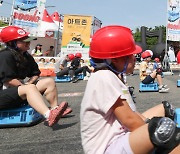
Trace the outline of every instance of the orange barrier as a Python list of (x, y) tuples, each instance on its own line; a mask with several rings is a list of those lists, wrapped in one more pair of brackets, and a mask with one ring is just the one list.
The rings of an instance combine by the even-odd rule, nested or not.
[(54, 71), (54, 69), (40, 69), (41, 73), (40, 75), (41, 77), (45, 77), (50, 76), (55, 77), (56, 75)]

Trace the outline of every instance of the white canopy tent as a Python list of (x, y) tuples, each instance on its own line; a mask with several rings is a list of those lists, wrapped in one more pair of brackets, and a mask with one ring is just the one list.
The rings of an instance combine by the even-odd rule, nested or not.
[[(33, 49), (34, 49), (37, 44), (42, 44), (42, 50), (44, 51), (48, 50), (50, 46), (55, 46), (55, 50), (56, 49), (57, 43), (58, 31), (59, 27), (57, 25), (53, 20), (45, 8), (43, 15), (42, 21), (40, 21), (39, 30), (37, 36), (38, 36), (37, 40), (32, 41), (31, 44), (29, 52), (30, 54)], [(55, 53), (57, 53), (56, 50)]]

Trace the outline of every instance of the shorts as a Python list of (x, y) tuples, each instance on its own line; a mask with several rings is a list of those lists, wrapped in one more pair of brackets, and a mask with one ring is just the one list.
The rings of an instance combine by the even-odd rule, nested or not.
[(106, 150), (104, 154), (133, 154), (133, 152), (130, 146), (129, 140), (129, 136), (130, 132), (129, 132), (125, 134), (124, 134), (118, 138), (111, 144), (109, 146)]
[(155, 79), (153, 78), (149, 75), (147, 76), (146, 77), (143, 81), (142, 79), (142, 83), (144, 84), (148, 84), (152, 82), (154, 82)]
[(26, 100), (22, 100), (20, 96), (18, 94), (18, 87), (11, 87), (13, 88), (3, 89), (5, 90), (0, 90), (0, 109), (5, 109), (9, 108), (18, 107), (22, 105), (27, 103), (27, 101)]

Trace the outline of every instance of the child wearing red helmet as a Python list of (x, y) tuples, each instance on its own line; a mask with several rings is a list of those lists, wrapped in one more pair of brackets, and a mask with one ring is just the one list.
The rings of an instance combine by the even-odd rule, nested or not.
[(55, 72), (57, 77), (61, 77), (65, 75), (69, 75), (69, 71), (70, 69), (68, 65), (75, 57), (74, 54), (70, 54), (72, 53), (68, 54), (64, 57), (62, 57), (56, 62), (55, 67)]
[[(91, 42), (89, 54), (94, 65), (98, 66), (95, 72), (89, 78), (81, 104), (80, 118), (81, 126), (81, 133), (82, 145), (85, 153), (90, 154), (115, 154), (119, 153), (134, 154), (143, 154), (152, 152), (155, 148), (157, 153), (167, 153), (174, 149), (179, 143), (180, 140), (179, 131), (172, 119), (162, 116), (169, 115), (165, 111), (163, 104), (161, 104), (141, 114), (137, 111), (134, 103), (126, 85), (124, 84), (123, 73), (132, 73), (135, 65), (135, 59), (134, 54), (140, 53), (142, 49), (138, 46), (135, 43), (130, 29), (122, 26), (113, 25), (111, 26), (107, 26), (100, 29), (94, 34)], [(178, 132), (170, 134), (168, 130), (175, 130)], [(173, 125), (169, 125), (170, 122)]]
[[(38, 112), (44, 116), (49, 126), (52, 126), (58, 122), (60, 118), (68, 112), (73, 110), (68, 108), (68, 102), (63, 102), (58, 105), (58, 98), (56, 86), (54, 80), (50, 78), (39, 79), (40, 71), (37, 64), (34, 59), (27, 51), (30, 47), (30, 41), (34, 39), (29, 37), (29, 33), (28, 33), (21, 28), (14, 26), (8, 26), (3, 28), (0, 35), (1, 41), (6, 44), (7, 48), (0, 52), (0, 108), (8, 108), (17, 107), (23, 105), (26, 101), (33, 108)], [(42, 95), (43, 93), (46, 99), (49, 104), (50, 108), (47, 106)], [(28, 80), (24, 80), (26, 77)]]
[(153, 70), (155, 70), (161, 68), (160, 65), (160, 59), (159, 58), (155, 58), (154, 61), (153, 66)]
[(151, 70), (149, 67), (148, 63), (151, 61), (152, 54), (153, 53), (148, 51), (150, 50), (148, 50), (144, 51), (141, 55), (141, 56), (143, 60), (140, 65), (139, 70), (140, 79), (142, 83), (147, 84), (153, 82), (156, 78), (159, 85), (159, 92), (161, 93), (168, 92), (169, 88), (165, 88), (167, 87), (167, 85), (163, 85), (162, 82), (162, 70), (159, 68), (157, 68), (152, 71)]

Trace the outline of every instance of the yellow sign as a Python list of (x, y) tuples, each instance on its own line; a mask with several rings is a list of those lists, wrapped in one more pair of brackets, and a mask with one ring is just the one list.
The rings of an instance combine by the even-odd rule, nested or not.
[(62, 48), (89, 48), (90, 42), (91, 27), (92, 23), (92, 16), (73, 15), (64, 15), (63, 29), (62, 42)]

